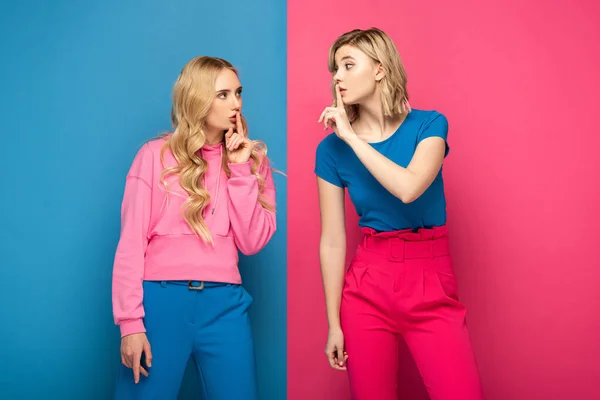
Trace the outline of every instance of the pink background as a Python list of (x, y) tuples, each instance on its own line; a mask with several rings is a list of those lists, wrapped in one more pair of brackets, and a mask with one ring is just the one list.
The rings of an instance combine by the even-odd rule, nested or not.
[[(303, 1), (288, 1), (288, 167), (289, 173), (288, 258), (288, 391), (290, 400), (348, 399), (346, 373), (330, 370), (323, 351), (327, 330), (318, 256), (319, 218), (315, 177), (313, 173), (315, 148), (325, 134), (316, 121), (323, 107), (330, 103), (327, 57), (329, 45), (342, 33), (353, 28), (381, 27), (395, 40), (408, 72), (411, 103), (415, 108), (436, 109), (448, 117), (450, 124), (449, 140), (452, 149), (446, 162), (445, 176), (452, 247), (462, 299), (469, 309), (468, 321), (487, 399), (498, 400), (545, 399), (600, 399), (600, 244), (596, 233), (600, 224), (600, 130), (598, 126), (600, 83), (600, 1), (439, 1)], [(414, 366), (404, 350), (401, 389), (407, 400), (428, 399)], [(347, 209), (350, 255), (357, 241), (356, 219), (353, 208)]]

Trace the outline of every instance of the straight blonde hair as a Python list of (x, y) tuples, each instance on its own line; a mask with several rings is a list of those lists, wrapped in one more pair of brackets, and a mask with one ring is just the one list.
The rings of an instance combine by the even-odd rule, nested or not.
[[(394, 117), (398, 115), (408, 114), (410, 110), (408, 93), (406, 88), (407, 84), (407, 75), (396, 46), (389, 36), (381, 30), (375, 27), (365, 30), (356, 29), (345, 33), (338, 37), (329, 50), (328, 70), (334, 75), (336, 71), (335, 54), (342, 46), (349, 45), (355, 47), (363, 52), (375, 62), (381, 64), (385, 74), (380, 83), (381, 91), (382, 112), (385, 117)], [(357, 104), (344, 106), (350, 122), (355, 121), (359, 114), (359, 108)], [(332, 97), (336, 100), (335, 83), (332, 79)]]

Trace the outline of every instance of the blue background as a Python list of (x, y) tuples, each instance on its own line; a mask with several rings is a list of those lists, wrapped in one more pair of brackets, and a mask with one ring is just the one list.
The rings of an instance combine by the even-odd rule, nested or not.
[[(286, 2), (274, 0), (213, 2), (177, 0), (144, 2), (118, 1), (11, 1), (0, 5), (0, 98), (1, 136), (3, 145), (0, 220), (1, 315), (0, 324), (0, 398), (110, 399), (120, 361), (118, 328), (113, 325), (111, 305), (111, 270), (120, 227), (119, 215), (125, 175), (135, 154), (143, 142), (169, 129), (171, 87), (184, 64), (198, 54), (224, 57), (239, 68), (244, 91), (244, 112), (249, 122), (250, 137), (266, 141), (274, 167), (286, 171)], [(246, 287), (255, 300), (252, 312), (262, 399), (285, 399), (286, 389), (286, 178), (276, 174), (278, 213), (278, 233), (259, 255), (242, 258), (241, 268)], [(179, 399), (193, 399), (198, 385), (190, 364), (183, 384)]]

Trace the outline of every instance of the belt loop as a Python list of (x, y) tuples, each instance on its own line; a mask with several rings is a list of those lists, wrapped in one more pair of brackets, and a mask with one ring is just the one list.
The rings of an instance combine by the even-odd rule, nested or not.
[(167, 281), (164, 281), (164, 280), (160, 282), (160, 284), (162, 288), (166, 288), (167, 286)]
[(367, 234), (364, 234), (363, 237), (363, 247), (366, 251), (367, 249)]
[[(393, 261), (399, 262), (403, 262), (405, 258), (405, 240), (397, 237), (393, 237), (388, 240), (390, 248), (389, 249), (389, 258)], [(399, 244), (399, 246), (395, 246), (400, 249), (400, 254), (401, 255), (397, 256), (394, 251), (395, 244)]]
[(431, 258), (432, 259), (436, 258), (435, 257), (435, 239), (430, 239)]

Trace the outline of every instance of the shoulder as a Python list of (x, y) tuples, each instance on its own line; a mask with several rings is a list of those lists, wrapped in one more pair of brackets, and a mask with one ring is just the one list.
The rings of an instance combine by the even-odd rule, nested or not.
[(155, 165), (160, 165), (160, 158), (161, 150), (166, 141), (166, 138), (158, 138), (145, 142), (138, 150), (135, 156), (128, 174), (130, 176), (140, 177), (148, 181), (152, 175)]
[(427, 110), (413, 109), (410, 113), (408, 118), (418, 123), (421, 127), (426, 127), (432, 123), (436, 122), (437, 123), (443, 122), (443, 123), (447, 124), (447, 119), (445, 115), (440, 112), (436, 110)]
[(175, 159), (171, 151), (169, 146), (167, 144), (171, 134), (167, 134), (160, 137), (148, 140), (144, 144), (140, 149), (138, 154), (149, 159), (153, 159), (156, 165), (162, 165), (162, 158), (169, 165), (176, 163)]
[(167, 135), (162, 137), (161, 137), (150, 140), (145, 143), (142, 147), (141, 152), (143, 150), (151, 153), (157, 155), (159, 155), (167, 141), (170, 136), (171, 135)]
[(448, 120), (442, 113), (436, 110), (425, 110), (413, 109), (407, 118), (408, 125), (412, 127), (412, 130), (418, 141), (431, 136), (439, 136), (445, 139), (448, 134)]
[(331, 154), (335, 152), (339, 152), (345, 144), (335, 133), (331, 133), (324, 138), (320, 141), (317, 147), (317, 156), (322, 155)]

